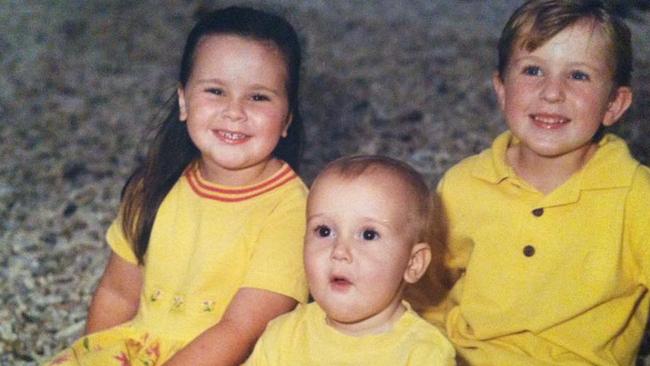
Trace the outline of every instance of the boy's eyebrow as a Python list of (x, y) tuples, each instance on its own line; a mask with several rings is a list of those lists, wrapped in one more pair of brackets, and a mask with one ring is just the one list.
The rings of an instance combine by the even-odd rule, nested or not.
[[(526, 61), (533, 61), (543, 63), (544, 61), (543, 59), (537, 56), (533, 55), (526, 55), (515, 58), (512, 59), (512, 63), (515, 64), (519, 62)], [(576, 62), (570, 62), (569, 65), (574, 66), (572, 67), (579, 66), (585, 67), (596, 70), (600, 70), (600, 68), (589, 63), (582, 61), (578, 61)]]

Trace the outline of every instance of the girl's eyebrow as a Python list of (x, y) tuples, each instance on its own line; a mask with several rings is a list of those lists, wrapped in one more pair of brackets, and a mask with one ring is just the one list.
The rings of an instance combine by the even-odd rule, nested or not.
[[(279, 91), (275, 89), (265, 86), (266, 85), (256, 83), (256, 84), (251, 84), (250, 89), (255, 90), (263, 90), (269, 93), (276, 95), (280, 95), (283, 94)], [(210, 78), (206, 79), (199, 79), (195, 82), (199, 85), (208, 84), (218, 84), (222, 85), (225, 84), (221, 79), (215, 78)]]
[(219, 79), (215, 78), (211, 78), (207, 79), (200, 79), (195, 82), (198, 84), (223, 84), (223, 81)]

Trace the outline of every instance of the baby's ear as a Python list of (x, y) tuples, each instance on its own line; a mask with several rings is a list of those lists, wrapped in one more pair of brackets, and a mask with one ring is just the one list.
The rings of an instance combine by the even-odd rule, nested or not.
[(613, 125), (618, 121), (631, 105), (633, 97), (633, 93), (631, 88), (626, 86), (621, 86), (616, 88), (613, 92), (607, 107), (603, 120), (603, 125), (608, 127)]
[(407, 267), (404, 274), (404, 280), (408, 283), (412, 284), (418, 281), (425, 273), (431, 261), (431, 249), (429, 243), (416, 243), (411, 250), (411, 256)]

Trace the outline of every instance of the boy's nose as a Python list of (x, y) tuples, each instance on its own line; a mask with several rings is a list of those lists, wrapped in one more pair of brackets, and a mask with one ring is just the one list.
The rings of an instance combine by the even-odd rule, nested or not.
[(541, 97), (546, 101), (550, 103), (554, 103), (564, 101), (565, 97), (565, 93), (564, 86), (565, 80), (560, 77), (546, 77), (543, 82), (541, 92)]
[(352, 258), (349, 245), (347, 244), (345, 240), (338, 238), (335, 243), (332, 249), (331, 256), (330, 255), (331, 260), (351, 262)]

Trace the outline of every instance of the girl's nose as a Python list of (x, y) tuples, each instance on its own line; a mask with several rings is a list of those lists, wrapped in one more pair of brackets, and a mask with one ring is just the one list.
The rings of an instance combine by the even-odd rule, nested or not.
[(546, 77), (543, 81), (541, 92), (541, 97), (546, 101), (550, 103), (555, 103), (559, 102), (564, 101), (565, 97), (565, 80), (560, 77), (554, 77)]
[(337, 261), (341, 261), (352, 262), (352, 257), (349, 245), (343, 239), (337, 238), (332, 249), (331, 256), (331, 260)]
[(223, 117), (230, 120), (235, 121), (242, 121), (245, 117), (245, 113), (244, 109), (242, 105), (239, 101), (235, 99), (231, 99), (225, 104), (223, 111)]

